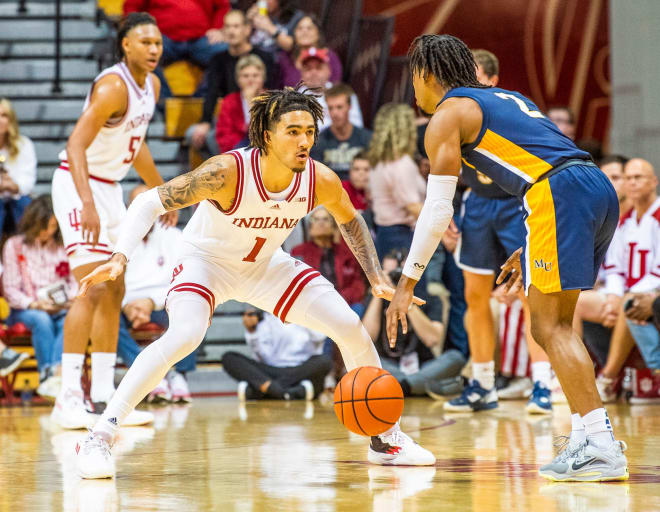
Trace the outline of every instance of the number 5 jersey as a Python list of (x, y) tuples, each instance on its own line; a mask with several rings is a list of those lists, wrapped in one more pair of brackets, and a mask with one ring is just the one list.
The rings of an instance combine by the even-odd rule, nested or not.
[(59, 156), (61, 163), (53, 175), (52, 190), (53, 206), (72, 269), (88, 263), (106, 260), (112, 253), (121, 221), (126, 211), (121, 186), (118, 182), (126, 176), (145, 139), (147, 129), (155, 107), (155, 96), (152, 78), (149, 74), (142, 89), (138, 86), (126, 65), (122, 62), (104, 70), (96, 78), (86, 99), (83, 111), (89, 107), (92, 92), (99, 79), (111, 74), (117, 75), (126, 85), (128, 93), (127, 110), (123, 116), (109, 119), (97, 134), (85, 153), (88, 166), (89, 182), (100, 223), (99, 241), (96, 245), (83, 238), (82, 221), (82, 204), (71, 175), (66, 150), (62, 151)]

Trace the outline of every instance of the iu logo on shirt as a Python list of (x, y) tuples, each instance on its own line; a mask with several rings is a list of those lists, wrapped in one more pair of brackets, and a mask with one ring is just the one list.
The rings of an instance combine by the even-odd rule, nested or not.
[(647, 274), (647, 256), (651, 251), (648, 249), (637, 249), (638, 242), (629, 242), (629, 263), (627, 277), (627, 289), (633, 286), (638, 282)]
[(184, 265), (180, 264), (174, 268), (173, 271), (172, 279), (170, 285), (174, 281), (176, 277), (180, 274), (183, 269), (183, 266)]

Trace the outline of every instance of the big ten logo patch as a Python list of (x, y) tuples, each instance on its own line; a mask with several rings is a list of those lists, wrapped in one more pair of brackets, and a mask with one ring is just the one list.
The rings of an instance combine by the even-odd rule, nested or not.
[(171, 282), (170, 284), (173, 283), (173, 282), (177, 276), (181, 273), (183, 269), (183, 265), (181, 264), (177, 265), (179, 266), (174, 267)]
[(541, 269), (547, 271), (545, 272), (550, 272), (552, 269), (552, 262), (546, 262), (542, 259), (535, 259), (534, 261), (536, 270), (537, 269)]
[(70, 226), (73, 227), (74, 231), (79, 231), (81, 226), (81, 211), (76, 208), (74, 208), (68, 215)]

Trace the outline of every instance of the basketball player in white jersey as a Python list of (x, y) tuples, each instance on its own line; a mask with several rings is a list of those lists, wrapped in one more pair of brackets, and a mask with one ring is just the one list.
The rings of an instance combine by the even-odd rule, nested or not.
[[(149, 188), (163, 184), (144, 139), (160, 90), (159, 80), (153, 73), (162, 52), (162, 38), (154, 19), (146, 13), (134, 13), (125, 19), (118, 32), (118, 51), (122, 58), (119, 63), (103, 71), (95, 80), (85, 102), (84, 110), (60, 156), (61, 165), (54, 173), (52, 191), (54, 208), (74, 276), (79, 280), (108, 259), (113, 251), (120, 223), (125, 213), (122, 190), (119, 183), (133, 166)], [(86, 346), (90, 338), (92, 343), (92, 376), (91, 399), (95, 413), (99, 414), (114, 392), (114, 371), (121, 301), (124, 294), (123, 278), (101, 285), (84, 297), (76, 298), (67, 314), (64, 326), (64, 343), (62, 361), (62, 386), (52, 413), (52, 420), (63, 428), (84, 428), (95, 422), (96, 416), (90, 416), (84, 404), (81, 383), (81, 374)], [(140, 424), (152, 421), (152, 414), (137, 411), (128, 418), (127, 424)], [(175, 225), (178, 217), (175, 212), (162, 219), (165, 224)]]
[[(328, 281), (320, 273), (283, 252), (280, 246), (298, 222), (317, 205), (324, 205), (337, 221), (343, 236), (364, 270), (376, 296), (390, 298), (394, 290), (387, 284), (365, 221), (352, 205), (337, 176), (325, 166), (308, 157), (324, 112), (314, 96), (288, 88), (282, 91), (270, 91), (254, 99), (251, 111), (249, 134), (251, 146), (212, 158), (193, 171), (138, 196), (130, 206), (111, 260), (81, 280), (81, 294), (93, 291), (93, 285), (121, 278), (127, 260), (160, 214), (198, 203), (198, 208), (184, 231), (184, 242), (167, 299), (170, 327), (161, 338), (142, 351), (127, 373), (88, 439), (77, 448), (79, 473), (86, 478), (112, 477), (115, 471), (110, 449), (114, 435), (126, 416), (163, 377), (172, 365), (195, 349), (202, 341), (216, 305), (230, 299), (248, 302), (287, 321), (324, 333), (338, 344), (348, 370), (365, 365), (380, 367), (380, 361), (371, 339), (357, 316)], [(435, 460), (434, 456), (403, 434), (396, 423), (385, 433), (372, 438), (368, 453), (369, 462), (379, 464), (431, 465)]]

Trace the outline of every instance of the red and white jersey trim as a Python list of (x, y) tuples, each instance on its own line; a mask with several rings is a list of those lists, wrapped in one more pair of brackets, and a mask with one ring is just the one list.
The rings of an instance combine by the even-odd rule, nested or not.
[(234, 203), (229, 210), (224, 210), (218, 202), (212, 199), (207, 200), (221, 212), (226, 215), (232, 215), (239, 208), (244, 191), (245, 175), (243, 157), (239, 151), (231, 151), (227, 153), (233, 156), (236, 162), (237, 168), (237, 178)]
[(302, 271), (294, 278), (277, 303), (273, 311), (274, 315), (280, 318), (281, 321), (285, 322), (288, 313), (303, 289), (311, 280), (321, 275), (319, 272), (311, 268)]

